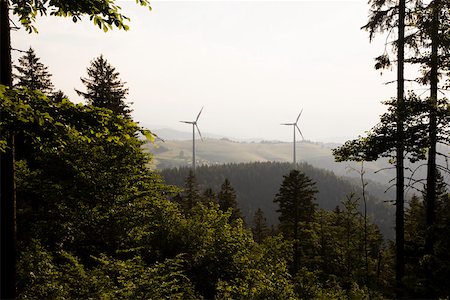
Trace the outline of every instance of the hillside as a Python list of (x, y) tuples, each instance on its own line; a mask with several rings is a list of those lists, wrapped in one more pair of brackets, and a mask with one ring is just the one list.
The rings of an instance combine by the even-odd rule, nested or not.
[[(292, 143), (284, 142), (238, 142), (224, 138), (222, 139), (206, 139), (203, 141), (198, 140), (196, 143), (196, 156), (198, 165), (213, 165), (229, 163), (264, 162), (292, 162)], [(333, 145), (303, 141), (297, 143), (297, 157), (298, 161), (307, 163), (315, 167), (331, 171), (338, 175), (355, 177), (359, 176), (357, 173), (349, 171), (349, 166), (360, 170), (360, 165), (352, 162), (336, 163), (332, 155), (332, 148), (337, 146)], [(154, 162), (154, 166), (158, 169), (163, 169), (190, 165), (192, 161), (192, 140), (169, 140), (153, 144), (147, 144), (146, 149), (153, 154)], [(394, 175), (391, 170), (378, 171), (389, 166), (385, 160), (381, 160), (376, 162), (365, 163), (366, 178), (377, 181), (381, 183), (387, 183)]]
[[(292, 166), (288, 163), (264, 162), (266, 163), (247, 163), (205, 166), (197, 167), (196, 174), (200, 189), (212, 188), (214, 192), (218, 192), (222, 183), (227, 177), (236, 191), (238, 203), (249, 224), (251, 224), (252, 216), (259, 207), (263, 210), (270, 224), (278, 224), (277, 206), (272, 202), (278, 190), (284, 176), (288, 173)], [(316, 168), (308, 164), (302, 163), (298, 168), (315, 181), (318, 190), (317, 201), (319, 207), (330, 210), (338, 206), (343, 198), (353, 192), (360, 196), (361, 187), (335, 175), (332, 172)], [(370, 217), (380, 228), (384, 236), (388, 238), (393, 238), (393, 209), (381, 199), (372, 195), (383, 195), (383, 188), (376, 184), (368, 184), (369, 193), (368, 200), (368, 210)], [(182, 187), (189, 171), (189, 167), (183, 167), (162, 170), (161, 173), (167, 183)]]

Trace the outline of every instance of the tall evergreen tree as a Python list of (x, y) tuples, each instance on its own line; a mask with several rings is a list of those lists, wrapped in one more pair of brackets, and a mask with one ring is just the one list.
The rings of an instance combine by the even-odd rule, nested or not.
[(261, 208), (257, 208), (259, 209), (255, 212), (253, 219), (253, 224), (252, 228), (253, 236), (254, 240), (258, 243), (260, 243), (269, 235), (270, 231), (269, 227), (267, 225), (267, 221)]
[(229, 180), (225, 179), (224, 183), (222, 184), (220, 192), (218, 194), (218, 198), (219, 206), (222, 211), (226, 211), (231, 208), (232, 209), (232, 213), (230, 217), (230, 221), (233, 221), (237, 219), (242, 217), (237, 201), (236, 193), (234, 189), (231, 185)]
[(303, 250), (300, 246), (300, 240), (306, 240), (309, 238), (303, 235), (308, 232), (308, 228), (314, 220), (314, 215), (316, 207), (315, 200), (315, 195), (317, 192), (314, 182), (304, 174), (297, 170), (293, 170), (287, 175), (285, 175), (279, 191), (274, 200), (274, 202), (279, 204), (279, 209), (276, 211), (280, 213), (279, 219), (280, 223), (280, 228), (284, 236), (294, 242), (293, 265), (292, 270), (295, 275), (299, 269), (299, 258)]
[(125, 87), (125, 83), (120, 80), (119, 74), (114, 67), (109, 64), (109, 62), (101, 55), (92, 61), (91, 62), (91, 66), (87, 68), (88, 78), (81, 78), (82, 83), (86, 86), (86, 92), (75, 90), (78, 94), (86, 99), (88, 103), (98, 107), (108, 108), (118, 115), (122, 115), (126, 117), (130, 117), (131, 110), (125, 100), (128, 93), (128, 88)]
[(217, 199), (216, 196), (214, 192), (211, 188), (207, 188), (203, 193), (203, 200), (205, 203), (209, 203), (212, 202), (217, 203)]
[(183, 211), (187, 213), (190, 213), (195, 204), (199, 202), (202, 198), (198, 189), (197, 181), (196, 180), (195, 174), (191, 169), (185, 181), (185, 185), (183, 194), (179, 198), (178, 196), (178, 201), (181, 206)]
[(53, 90), (53, 85), (51, 79), (51, 75), (48, 71), (48, 67), (44, 66), (44, 65), (36, 55), (34, 50), (30, 47), (26, 54), (19, 58), (18, 63), (20, 64), (13, 66), (17, 72), (12, 76), (17, 80), (15, 86), (21, 87), (25, 87), (31, 90), (38, 90), (42, 92), (47, 95), (52, 94)]
[(426, 202), (428, 189), (425, 187), (421, 198), (415, 195), (412, 198), (405, 219), (405, 232), (407, 244), (407, 267), (408, 273), (406, 277), (406, 281), (408, 290), (408, 296), (415, 298), (447, 298), (450, 294), (450, 279), (448, 275), (450, 271), (450, 255), (448, 251), (450, 244), (450, 239), (448, 234), (450, 231), (450, 195), (446, 187), (446, 184), (441, 174), (437, 170), (436, 192), (436, 223), (433, 229), (434, 233), (434, 246), (430, 255), (427, 242), (430, 229), (427, 223), (427, 204)]
[[(372, 4), (372, 10), (369, 18), (369, 22), (363, 27), (370, 32), (370, 39), (377, 30), (383, 31), (390, 30), (396, 27), (398, 36), (396, 43), (397, 61), (397, 95), (395, 115), (396, 123), (395, 149), (396, 153), (396, 157), (395, 161), (396, 165), (396, 279), (398, 292), (398, 296), (401, 296), (401, 284), (404, 273), (404, 191), (404, 121), (405, 117), (404, 98), (404, 72), (405, 50), (405, 36), (406, 0), (399, 0), (398, 4), (394, 4), (389, 1), (378, 1), (374, 0), (368, 2)], [(377, 67), (383, 67), (383, 60), (386, 61), (386, 55), (383, 55), (378, 58), (379, 63)]]

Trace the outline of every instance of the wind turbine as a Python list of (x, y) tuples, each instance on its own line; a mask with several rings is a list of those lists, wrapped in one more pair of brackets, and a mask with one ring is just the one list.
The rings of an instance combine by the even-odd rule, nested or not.
[(197, 125), (197, 122), (202, 112), (203, 108), (204, 107), (202, 107), (195, 120), (196, 121), (181, 121), (179, 122), (190, 124), (192, 124), (193, 136), (193, 151), (192, 149), (193, 157), (192, 164), (193, 172), (195, 172), (195, 165), (196, 161), (195, 156), (195, 129), (196, 127), (199, 134), (202, 141), (203, 141), (203, 139), (200, 131)]
[(293, 126), (293, 157), (294, 169), (296, 166), (296, 128), (302, 137), (302, 139), (304, 139), (303, 135), (300, 129), (297, 124), (302, 113), (303, 109), (302, 109), (299, 114), (295, 122), (293, 123), (281, 123), (281, 125), (284, 125)]

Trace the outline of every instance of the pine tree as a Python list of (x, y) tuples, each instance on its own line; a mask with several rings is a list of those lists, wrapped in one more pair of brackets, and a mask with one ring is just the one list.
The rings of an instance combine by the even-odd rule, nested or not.
[(63, 99), (68, 99), (68, 97), (65, 93), (60, 90), (59, 90), (55, 92), (49, 97), (53, 100), (53, 101), (59, 103), (60, 101), (61, 103)]
[[(405, 219), (405, 232), (407, 244), (407, 254), (408, 262), (407, 267), (408, 273), (406, 277), (407, 286), (409, 290), (409, 296), (415, 298), (426, 298), (433, 296), (432, 298), (447, 298), (450, 294), (450, 279), (448, 275), (450, 271), (450, 255), (448, 250), (450, 246), (450, 239), (448, 234), (450, 230), (450, 195), (446, 187), (445, 181), (440, 173), (436, 170), (437, 176), (436, 189), (435, 193), (437, 198), (436, 207), (436, 223), (433, 228), (429, 228), (427, 221), (427, 187), (425, 187), (422, 195), (422, 199), (415, 195), (412, 198)], [(430, 230), (434, 231), (434, 240), (432, 254), (428, 254), (427, 243), (428, 234)]]
[(226, 211), (231, 208), (232, 209), (232, 213), (230, 217), (230, 222), (242, 217), (239, 207), (238, 208), (236, 193), (232, 186), (231, 185), (228, 179), (225, 179), (224, 183), (222, 184), (221, 189), (218, 195), (218, 198), (219, 206), (222, 211)]
[(300, 239), (303, 245), (310, 239), (309, 232), (310, 226), (314, 220), (314, 215), (316, 207), (315, 200), (315, 195), (317, 192), (314, 182), (304, 174), (297, 170), (292, 170), (289, 174), (284, 176), (284, 179), (278, 193), (273, 201), (279, 204), (279, 209), (276, 211), (280, 213), (279, 219), (281, 231), (285, 238), (292, 240), (294, 243), (293, 263), (292, 270), (295, 275), (299, 269), (299, 259), (302, 253), (312, 249), (306, 249), (300, 245)]
[(268, 226), (267, 225), (267, 221), (261, 208), (257, 208), (259, 209), (255, 212), (253, 219), (253, 225), (252, 229), (253, 235), (254, 240), (258, 243), (260, 243), (268, 236), (270, 231)]
[(38, 90), (42, 92), (47, 95), (51, 95), (53, 91), (53, 85), (51, 81), (51, 75), (48, 71), (48, 67), (44, 66), (36, 55), (31, 46), (24, 56), (20, 57), (18, 61), (20, 65), (15, 65), (14, 67), (18, 73), (13, 75), (17, 82), (14, 86), (21, 87), (25, 87), (31, 90)]
[(217, 202), (216, 196), (214, 192), (211, 188), (207, 188), (203, 193), (203, 200), (205, 203), (216, 202)]
[(201, 197), (198, 188), (196, 178), (194, 173), (191, 169), (188, 176), (185, 181), (185, 185), (184, 192), (181, 198), (181, 205), (184, 211), (187, 213), (191, 212), (192, 208), (196, 205), (195, 204), (201, 200)]
[(114, 67), (109, 64), (107, 60), (101, 55), (92, 61), (91, 62), (91, 66), (87, 68), (88, 78), (81, 78), (82, 83), (86, 86), (86, 92), (76, 91), (79, 95), (85, 98), (89, 104), (99, 107), (107, 108), (113, 111), (115, 114), (130, 117), (131, 111), (127, 103), (124, 102), (127, 94), (128, 94), (128, 88), (125, 88), (125, 83), (120, 80), (119, 74)]

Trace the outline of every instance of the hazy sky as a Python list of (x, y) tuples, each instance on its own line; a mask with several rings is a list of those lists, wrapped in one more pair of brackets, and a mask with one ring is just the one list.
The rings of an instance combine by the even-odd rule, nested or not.
[[(187, 131), (191, 128), (177, 121), (194, 119), (201, 107), (205, 107), (199, 123), (201, 131), (239, 138), (255, 138), (292, 140), (292, 129), (278, 123), (294, 121), (300, 109), (305, 109), (299, 124), (306, 139), (317, 141), (340, 141), (357, 136), (373, 126), (384, 109), (380, 102), (395, 95), (395, 84), (387, 85), (383, 84), (395, 78), (395, 70), (381, 74), (373, 68), (373, 58), (383, 52), (384, 38), (379, 38), (369, 44), (368, 34), (360, 29), (367, 19), (368, 9), (367, 1), (315, 1), (207, 1), (190, 2), (152, 1), (152, 12), (133, 3), (136, 1), (118, 1), (131, 20), (129, 32), (115, 30), (105, 33), (87, 20), (74, 24), (70, 20), (51, 17), (40, 18), (37, 24), (40, 34), (28, 34), (23, 30), (13, 32), (12, 47), (25, 50), (32, 46), (43, 63), (49, 67), (56, 88), (62, 90), (75, 102), (83, 101), (74, 93), (74, 88), (83, 89), (80, 78), (86, 76), (86, 69), (92, 59), (102, 54), (120, 73), (130, 90), (128, 100), (133, 102), (135, 119), (154, 128), (167, 127)], [(14, 58), (21, 54), (14, 52)]]

